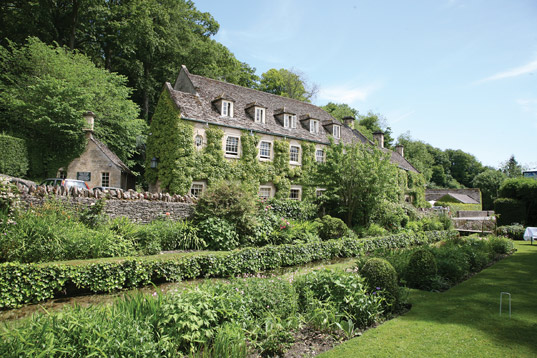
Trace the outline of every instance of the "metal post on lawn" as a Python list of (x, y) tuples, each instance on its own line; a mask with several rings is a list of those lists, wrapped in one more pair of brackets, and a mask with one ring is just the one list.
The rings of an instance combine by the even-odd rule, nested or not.
[(499, 312), (501, 317), (502, 311), (502, 301), (503, 295), (508, 295), (509, 301), (509, 318), (511, 318), (511, 294), (507, 292), (501, 292), (500, 295), (500, 307)]

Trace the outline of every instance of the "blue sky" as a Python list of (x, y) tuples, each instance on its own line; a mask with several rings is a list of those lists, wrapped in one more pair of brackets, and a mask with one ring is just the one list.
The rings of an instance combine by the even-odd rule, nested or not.
[(238, 59), (256, 68), (259, 75), (271, 68), (297, 69), (306, 75), (307, 79), (319, 86), (319, 92), (313, 102), (319, 106), (330, 102), (345, 103), (365, 114), (370, 110), (385, 116), (396, 137), (408, 131), (413, 138), (443, 149), (461, 149), (476, 156), (483, 164), (497, 167), (512, 155), (523, 165), (537, 168), (537, 0), (503, 0), (372, 1), (232, 0), (227, 1), (193, 0), (199, 10), (211, 13), (221, 26), (215, 39), (229, 48)]

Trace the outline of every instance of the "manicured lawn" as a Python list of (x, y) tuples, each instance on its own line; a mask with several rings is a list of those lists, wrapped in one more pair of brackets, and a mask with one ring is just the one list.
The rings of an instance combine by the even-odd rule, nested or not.
[[(324, 358), (333, 357), (488, 357), (537, 357), (537, 245), (531, 246), (529, 242), (515, 242), (518, 252), (476, 275), (469, 280), (443, 293), (432, 293), (413, 290), (410, 297), (413, 307), (409, 313), (367, 331), (360, 337), (351, 340), (320, 356)], [(499, 314), (499, 300), (501, 291), (512, 293), (512, 318), (508, 317), (508, 307), (505, 295), (501, 318)]]

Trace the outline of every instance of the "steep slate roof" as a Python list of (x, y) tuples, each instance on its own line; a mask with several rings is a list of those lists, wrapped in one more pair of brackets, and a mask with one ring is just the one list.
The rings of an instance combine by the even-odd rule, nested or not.
[(101, 151), (102, 151), (105, 156), (109, 158), (109, 160), (123, 171), (127, 173), (132, 174), (131, 170), (120, 160), (118, 156), (114, 153), (103, 143), (92, 135), (91, 134), (90, 139)]
[[(340, 139), (334, 139), (335, 143), (354, 143), (358, 142), (375, 145), (361, 133), (336, 120), (324, 110), (312, 104), (208, 78), (190, 74), (184, 65), (182, 67), (174, 87), (166, 81), (165, 87), (180, 110), (183, 119), (247, 130), (293, 139), (304, 140), (328, 145), (331, 134), (325, 127), (333, 123), (340, 125)], [(213, 102), (219, 98), (231, 100), (234, 104), (233, 118), (221, 116), (218, 108)], [(297, 124), (297, 129), (285, 128), (274, 116), (280, 113), (296, 114)], [(391, 161), (402, 169), (418, 172), (409, 162), (397, 153), (384, 148), (384, 152), (391, 152)], [(256, 123), (247, 110), (253, 103), (266, 109), (264, 124)], [(308, 118), (320, 120), (319, 133), (313, 134), (301, 122)]]
[(479, 202), (467, 195), (462, 194), (451, 193), (447, 194), (445, 194), (457, 200), (461, 203), (466, 204), (479, 204)]

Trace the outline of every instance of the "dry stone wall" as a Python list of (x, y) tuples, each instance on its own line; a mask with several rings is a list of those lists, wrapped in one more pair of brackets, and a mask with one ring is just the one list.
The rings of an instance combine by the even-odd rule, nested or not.
[(42, 204), (51, 197), (55, 198), (75, 207), (83, 207), (92, 205), (98, 200), (102, 198), (106, 199), (106, 205), (104, 211), (110, 218), (126, 217), (133, 222), (142, 223), (147, 223), (155, 219), (166, 216), (173, 220), (180, 220), (190, 217), (193, 213), (196, 201), (196, 198), (189, 196), (172, 195), (160, 193), (139, 193), (132, 190), (125, 191), (121, 190), (114, 190), (107, 192), (84, 190), (76, 188), (67, 189), (63, 187), (56, 186), (54, 187), (48, 186), (28, 187), (17, 184), (19, 190), (21, 194), (21, 201), (23, 205), (32, 206), (38, 206)]

